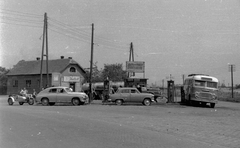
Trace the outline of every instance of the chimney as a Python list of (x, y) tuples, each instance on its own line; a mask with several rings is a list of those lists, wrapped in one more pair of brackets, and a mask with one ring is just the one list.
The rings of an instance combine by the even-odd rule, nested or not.
[(72, 59), (72, 57), (68, 57), (68, 59)]
[(37, 57), (36, 60), (39, 61), (40, 59), (40, 57)]
[(59, 57), (62, 59), (64, 59), (64, 56)]

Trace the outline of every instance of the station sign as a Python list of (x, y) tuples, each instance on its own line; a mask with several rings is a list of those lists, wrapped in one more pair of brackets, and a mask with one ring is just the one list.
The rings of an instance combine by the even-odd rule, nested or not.
[(80, 76), (64, 76), (64, 81), (67, 82), (80, 82)]
[(145, 69), (145, 62), (141, 61), (127, 61), (126, 64), (126, 71), (128, 72), (143, 73), (144, 73)]

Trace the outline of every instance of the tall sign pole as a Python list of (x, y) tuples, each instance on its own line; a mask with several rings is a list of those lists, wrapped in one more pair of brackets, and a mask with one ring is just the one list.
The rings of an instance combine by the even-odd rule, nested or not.
[(94, 42), (93, 41), (94, 37), (93, 39), (94, 31), (94, 24), (92, 24), (92, 29), (91, 44), (91, 53), (90, 68), (90, 72), (89, 83), (89, 87), (90, 91), (88, 92), (90, 92), (89, 97), (90, 101), (89, 99), (89, 104), (91, 102), (93, 98), (92, 89), (92, 74), (93, 60), (93, 48)]
[[(129, 61), (130, 63), (130, 61), (134, 61), (134, 55), (133, 48), (133, 44), (131, 41), (130, 48)], [(130, 78), (130, 77), (135, 75), (134, 71), (131, 76), (130, 72), (128, 72), (128, 78)]]
[(235, 65), (233, 64), (229, 64), (229, 70), (231, 73), (231, 78), (232, 92), (232, 98), (234, 98), (233, 85), (233, 72), (235, 72)]

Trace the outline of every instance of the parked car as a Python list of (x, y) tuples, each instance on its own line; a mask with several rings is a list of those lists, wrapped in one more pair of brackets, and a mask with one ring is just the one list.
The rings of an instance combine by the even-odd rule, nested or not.
[(159, 98), (157, 97), (162, 97), (162, 94), (160, 89), (158, 88), (146, 87), (142, 87), (142, 92), (146, 93), (150, 93), (153, 94), (155, 99)]
[(82, 92), (72, 92), (70, 88), (61, 86), (57, 87), (50, 87), (43, 90), (37, 94), (36, 98), (36, 102), (39, 103), (40, 103), (45, 106), (50, 105), (55, 105), (55, 103), (72, 103), (72, 105), (82, 105), (86, 103), (89, 99), (86, 93)]
[(127, 87), (121, 87), (123, 88), (118, 88), (118, 89), (114, 94), (110, 94), (109, 97), (108, 101), (113, 102), (114, 102), (118, 105), (122, 105), (124, 103), (142, 103), (142, 104), (147, 106), (151, 105), (152, 102), (154, 102), (154, 95), (149, 93), (140, 93), (137, 88)]
[(34, 99), (32, 95), (31, 94), (27, 94), (26, 96), (15, 94), (11, 94), (10, 96), (9, 94), (8, 100), (8, 104), (11, 105), (12, 105), (16, 102), (20, 103), (19, 104), (19, 105), (23, 105), (24, 103), (28, 103), (29, 105), (33, 105), (34, 103)]

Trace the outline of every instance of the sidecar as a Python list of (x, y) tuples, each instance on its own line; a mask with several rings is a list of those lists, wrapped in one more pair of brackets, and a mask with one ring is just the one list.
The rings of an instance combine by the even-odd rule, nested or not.
[(20, 95), (16, 94), (11, 94), (10, 96), (9, 94), (8, 100), (8, 104), (11, 105), (12, 105), (16, 102), (20, 103), (19, 104), (19, 105), (23, 105), (24, 103), (28, 103), (29, 105), (33, 105), (34, 103), (34, 99), (32, 95), (30, 94), (28, 94), (25, 96)]

